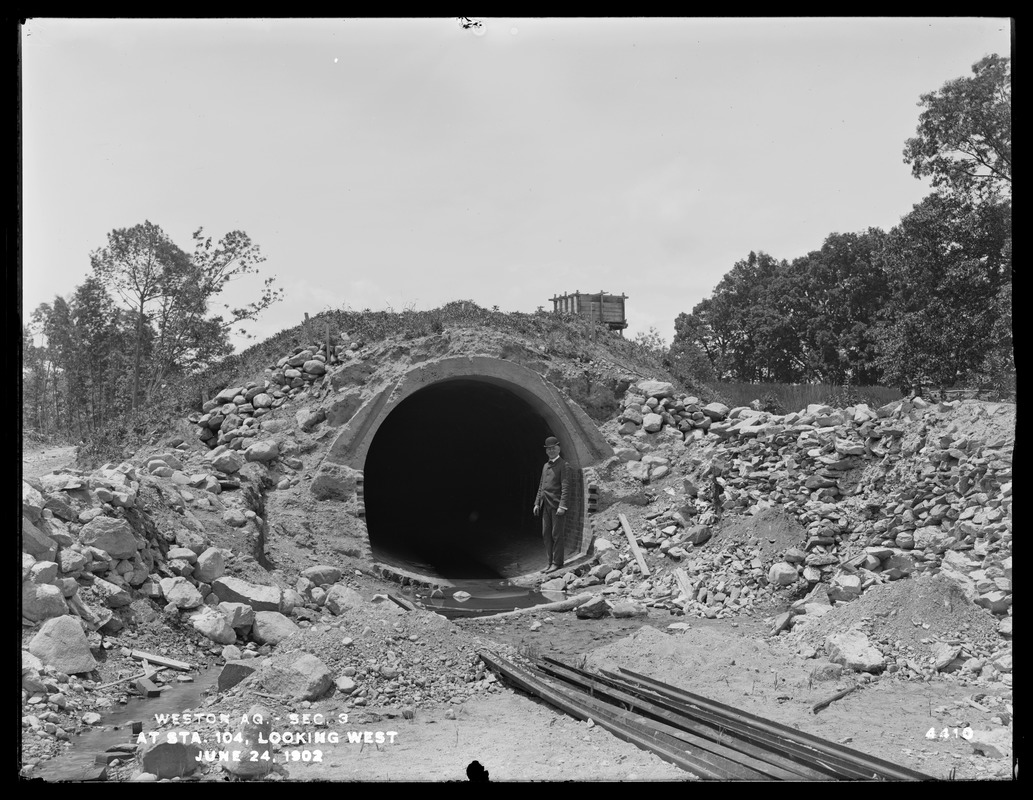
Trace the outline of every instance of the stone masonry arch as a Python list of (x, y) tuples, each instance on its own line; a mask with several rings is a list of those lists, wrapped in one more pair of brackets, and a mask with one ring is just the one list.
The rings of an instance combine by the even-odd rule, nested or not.
[[(377, 476), (396, 475), (397, 488), (376, 508), (366, 505), (370, 539), (376, 550), (376, 534), (385, 527), (383, 519), (402, 506), (421, 509), (417, 516), (408, 515), (406, 525), (409, 530), (423, 529), (411, 536), (440, 537), (441, 549), (449, 547), (448, 532), (467, 523), (434, 518), (437, 495), (419, 495), (423, 482), (448, 480), (437, 475), (438, 467), (446, 473), (470, 468), (451, 447), (435, 445), (433, 461), (420, 449), (427, 446), (427, 425), (413, 424), (423, 404), (442, 420), (469, 398), (471, 409), (490, 405), (495, 413), (471, 414), (470, 430), (465, 428), (454, 438), (465, 439), (476, 455), (475, 473), (466, 473), (476, 481), (480, 472), (500, 470), (500, 480), (481, 489), (479, 502), (488, 504), (495, 529), (508, 527), (497, 520), (503, 506), (510, 518), (521, 516), (522, 538), (533, 524), (521, 510), (510, 511), (515, 498), (501, 498), (494, 505), (482, 495), (518, 491), (510, 485), (523, 482), (519, 506), (529, 505), (526, 484), (545, 460), (540, 440), (551, 434), (560, 440), (562, 452), (574, 471), (574, 496), (566, 532), (567, 552), (572, 556), (585, 552), (592, 539), (587, 509), (589, 493), (585, 470), (613, 455), (611, 447), (586, 413), (540, 374), (511, 361), (483, 356), (459, 356), (417, 364), (367, 398), (332, 443), (325, 460), (363, 472), (363, 490), (371, 503), (376, 495), (384, 499), (386, 491), (375, 494)], [(482, 509), (451, 509), (475, 520)], [(406, 452), (404, 460), (414, 468), (404, 473), (397, 453)], [(438, 484), (440, 495), (449, 495), (450, 483)], [(498, 540), (498, 551), (507, 550), (513, 542)], [(452, 543), (457, 553), (467, 550), (459, 539)], [(391, 448), (391, 462), (386, 462), (380, 449)], [(532, 571), (540, 565), (527, 568), (524, 558), (519, 571)], [(507, 578), (513, 571), (504, 566), (499, 573)], [(500, 463), (518, 459), (519, 467)], [(390, 506), (390, 513), (379, 509)]]

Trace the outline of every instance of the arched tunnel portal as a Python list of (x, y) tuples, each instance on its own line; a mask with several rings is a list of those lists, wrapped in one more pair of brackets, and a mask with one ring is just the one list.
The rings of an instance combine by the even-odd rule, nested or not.
[(597, 428), (580, 408), (535, 372), (510, 362), (486, 357), (466, 357), (420, 365), (370, 399), (346, 427), (331, 450), (333, 459), (362, 470), (365, 516), (371, 546), (378, 561), (430, 579), (510, 578), (545, 568), (547, 560), (541, 538), (541, 521), (531, 513), (545, 456), (544, 439), (556, 435), (573, 472), (565, 542), (569, 560), (590, 545), (585, 469), (613, 453)]

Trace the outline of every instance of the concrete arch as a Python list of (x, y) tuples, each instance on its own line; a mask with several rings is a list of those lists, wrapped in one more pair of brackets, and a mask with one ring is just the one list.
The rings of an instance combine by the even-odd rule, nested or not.
[(328, 461), (362, 470), (371, 443), (379, 428), (398, 405), (420, 390), (442, 382), (465, 379), (492, 384), (512, 393), (526, 403), (545, 420), (553, 434), (560, 440), (562, 451), (572, 466), (581, 469), (594, 465), (613, 455), (612, 449), (593, 422), (584, 411), (538, 373), (510, 361), (484, 356), (462, 356), (428, 362), (412, 367), (393, 384), (385, 387), (364, 403), (334, 441), (327, 456)]

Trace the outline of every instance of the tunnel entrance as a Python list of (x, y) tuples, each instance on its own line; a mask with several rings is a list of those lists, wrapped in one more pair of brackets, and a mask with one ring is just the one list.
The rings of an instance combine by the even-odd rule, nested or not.
[(544, 438), (557, 433), (529, 403), (500, 385), (468, 378), (459, 378), (431, 384), (409, 395), (383, 420), (370, 444), (364, 463), (365, 514), (371, 545), (377, 560), (446, 579), (504, 579), (547, 567), (538, 518), (531, 513), (545, 456)]

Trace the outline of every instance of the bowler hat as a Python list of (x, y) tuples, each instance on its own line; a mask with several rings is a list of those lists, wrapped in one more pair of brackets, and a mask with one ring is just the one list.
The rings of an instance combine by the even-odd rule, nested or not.
[(546, 448), (554, 446), (559, 446), (559, 440), (555, 437), (549, 436), (545, 441), (545, 446)]

